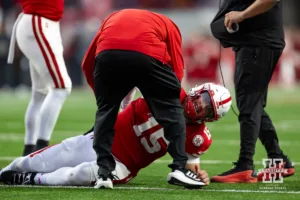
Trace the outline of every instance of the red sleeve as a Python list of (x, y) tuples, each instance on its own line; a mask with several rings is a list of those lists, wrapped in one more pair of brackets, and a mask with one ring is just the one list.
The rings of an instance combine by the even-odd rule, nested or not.
[(94, 69), (95, 53), (96, 53), (97, 42), (99, 35), (98, 33), (91, 43), (87, 50), (82, 62), (82, 70), (84, 74), (87, 81), (87, 82), (93, 91), (94, 91), (94, 79), (93, 75)]
[(166, 43), (168, 48), (168, 52), (171, 58), (171, 60), (170, 64), (180, 82), (181, 82), (184, 74), (184, 63), (182, 53), (182, 40), (180, 31), (176, 25), (175, 23), (168, 19), (167, 22), (167, 39)]
[(212, 142), (212, 138), (210, 133), (208, 129), (204, 123), (203, 123), (200, 125), (189, 127), (187, 126), (186, 148), (186, 153), (187, 153), (196, 157), (197, 157), (206, 152), (210, 146)]
[(93, 75), (94, 71), (94, 65), (96, 54), (97, 45), (98, 39), (100, 36), (102, 29), (104, 26), (107, 20), (116, 13), (120, 11), (116, 11), (114, 12), (103, 20), (101, 25), (95, 37), (89, 46), (83, 59), (82, 64), (82, 69), (84, 74), (87, 81), (87, 82), (93, 91), (94, 91), (94, 79)]
[(180, 100), (181, 104), (183, 104), (185, 99), (187, 95), (184, 89), (182, 87), (181, 89), (180, 96)]

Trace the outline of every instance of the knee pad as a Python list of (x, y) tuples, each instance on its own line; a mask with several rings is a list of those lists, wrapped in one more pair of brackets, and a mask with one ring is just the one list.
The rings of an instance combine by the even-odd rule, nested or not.
[(52, 88), (49, 90), (54, 91), (59, 91), (59, 93), (66, 93), (64, 94), (69, 95), (71, 92), (72, 88), (70, 87), (66, 88)]
[(89, 186), (90, 186), (94, 179), (92, 176), (92, 170), (91, 165), (87, 162), (85, 162), (73, 168), (68, 171), (68, 184), (71, 185)]
[(24, 157), (21, 158), (17, 164), (17, 168), (21, 170), (22, 171), (39, 172), (43, 173), (48, 171), (45, 170), (47, 165), (43, 160), (40, 155), (35, 155), (32, 157), (28, 156)]
[(51, 88), (49, 91), (48, 95), (52, 94), (53, 95), (57, 98), (63, 99), (67, 98), (67, 97), (70, 93), (71, 92), (71, 88)]
[(66, 94), (70, 94), (72, 89), (72, 85), (70, 81), (70, 84), (66, 85), (65, 88), (58, 88), (56, 89), (64, 90), (68, 93)]
[(32, 87), (32, 92), (34, 97), (35, 94), (46, 95), (47, 95), (49, 91), (49, 88), (47, 87), (42, 87), (38, 88), (36, 87)]
[(65, 88), (65, 90), (66, 90), (68, 94), (70, 94), (72, 89), (70, 86), (69, 88)]

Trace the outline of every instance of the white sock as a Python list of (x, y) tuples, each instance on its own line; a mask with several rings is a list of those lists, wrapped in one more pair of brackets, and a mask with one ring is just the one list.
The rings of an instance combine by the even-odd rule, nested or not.
[(38, 133), (38, 139), (49, 141), (54, 128), (60, 113), (62, 107), (69, 93), (67, 90), (63, 89), (51, 89), (47, 95), (43, 104), (40, 110), (40, 123)]
[(46, 180), (47, 175), (52, 173), (37, 173), (35, 177), (34, 178), (34, 183), (38, 185), (47, 185)]
[(70, 167), (64, 167), (50, 173), (39, 173), (35, 176), (34, 181), (35, 184), (46, 185), (68, 185), (68, 175), (67, 177), (68, 171), (72, 168)]
[(37, 91), (34, 91), (33, 89), (31, 99), (26, 111), (25, 118), (25, 141), (25, 145), (34, 145), (36, 144), (36, 140), (39, 122), (40, 116), (40, 109), (46, 97), (46, 95)]

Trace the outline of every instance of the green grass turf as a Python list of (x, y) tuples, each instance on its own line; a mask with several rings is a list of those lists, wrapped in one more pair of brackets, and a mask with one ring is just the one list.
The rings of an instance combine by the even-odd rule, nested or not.
[[(41, 187), (37, 188), (29, 187), (5, 187), (0, 184), (0, 199), (33, 199), (124, 199), (170, 199), (174, 200), (185, 199), (275, 199), (300, 199), (300, 175), (297, 173), (300, 168), (300, 158), (299, 154), (300, 144), (300, 89), (292, 92), (274, 88), (270, 90), (268, 101), (267, 111), (271, 116), (277, 129), (281, 146), (284, 151), (296, 164), (296, 175), (285, 179), (283, 184), (213, 184), (213, 183), (201, 190), (186, 190), (179, 187), (168, 185), (166, 181), (166, 177), (169, 172), (167, 165), (170, 160), (170, 156), (166, 156), (157, 162), (142, 170), (136, 178), (126, 185), (116, 186), (114, 190), (95, 190), (92, 188), (57, 188)], [(29, 95), (21, 96), (17, 96), (10, 93), (0, 91), (0, 168), (5, 166), (10, 162), (12, 158), (20, 155), (23, 147), (24, 127), (24, 115), (29, 99)], [(215, 175), (231, 168), (231, 162), (236, 161), (239, 150), (239, 125), (236, 117), (231, 110), (228, 115), (216, 123), (207, 123), (213, 138), (213, 143), (207, 153), (201, 157), (202, 162), (201, 168), (207, 170), (210, 176)], [(93, 125), (95, 112), (95, 101), (92, 93), (88, 90), (74, 90), (66, 102), (64, 106), (52, 137), (51, 143), (55, 143), (71, 136), (80, 134), (88, 130)], [(258, 141), (255, 155), (256, 167), (258, 169), (262, 167), (261, 162), (266, 156), (265, 152), (260, 142)], [(219, 160), (219, 164), (210, 162)], [(291, 193), (296, 190), (299, 193)]]

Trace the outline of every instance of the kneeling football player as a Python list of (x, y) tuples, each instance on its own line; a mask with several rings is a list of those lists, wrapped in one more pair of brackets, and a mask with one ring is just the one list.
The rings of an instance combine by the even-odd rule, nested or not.
[[(93, 138), (94, 134), (93, 129), (82, 135), (76, 136), (65, 140), (58, 144), (48, 147), (24, 157), (17, 158), (9, 165), (0, 171), (0, 178), (4, 183), (13, 185), (26, 184), (55, 185), (86, 186), (91, 186), (97, 179), (98, 166), (96, 163), (96, 154), (93, 148)], [(164, 156), (167, 152), (168, 141), (164, 137), (163, 128), (159, 125), (151, 114), (145, 101), (142, 97), (130, 103), (123, 111), (119, 113), (115, 127), (115, 138), (112, 147), (112, 152), (116, 163), (116, 167), (113, 173), (114, 177), (113, 183), (118, 184), (126, 183), (136, 176), (141, 169), (146, 167), (156, 160)], [(211, 83), (207, 83), (191, 89), (187, 95), (182, 88), (181, 95), (181, 101), (186, 119), (186, 152), (188, 156), (187, 168), (197, 174), (198, 178), (203, 182), (203, 185), (209, 185), (209, 178), (207, 174), (204, 170), (200, 170), (200, 155), (206, 152), (212, 142), (212, 138), (209, 131), (204, 123), (218, 120), (222, 117), (229, 111), (231, 104), (231, 97), (229, 91), (224, 87)]]

